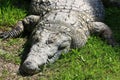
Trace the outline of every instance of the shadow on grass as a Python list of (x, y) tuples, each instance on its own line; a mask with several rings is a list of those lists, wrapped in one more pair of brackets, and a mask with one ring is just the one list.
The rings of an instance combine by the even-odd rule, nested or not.
[(0, 0), (0, 8), (3, 8), (4, 6), (4, 8), (9, 6), (13, 6), (19, 8), (20, 9), (24, 9), (28, 10), (30, 2), (30, 0)]
[(31, 42), (30, 44), (31, 41), (29, 39), (31, 38), (28, 38), (28, 39), (24, 45), (24, 49), (20, 56), (21, 56), (21, 61), (20, 65), (19, 70), (20, 75), (25, 76), (31, 76), (29, 74), (25, 73), (22, 69), (22, 65), (25, 60), (26, 59), (28, 54), (30, 50), (31, 44), (30, 46)]

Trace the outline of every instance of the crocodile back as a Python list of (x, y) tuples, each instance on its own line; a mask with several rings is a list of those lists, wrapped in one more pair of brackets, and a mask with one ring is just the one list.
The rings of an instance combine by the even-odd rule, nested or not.
[(96, 21), (102, 21), (104, 18), (104, 8), (102, 3), (101, 0), (32, 0), (30, 6), (30, 14), (42, 15), (43, 16), (48, 12), (52, 11), (53, 10), (59, 10), (57, 11), (61, 10), (60, 11), (64, 10), (62, 11), (67, 10), (72, 11), (76, 11), (80, 13), (85, 13), (91, 17), (89, 18), (91, 18)]

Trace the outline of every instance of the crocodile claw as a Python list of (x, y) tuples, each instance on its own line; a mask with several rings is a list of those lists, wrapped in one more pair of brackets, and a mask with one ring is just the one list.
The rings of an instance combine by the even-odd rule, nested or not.
[(0, 38), (5, 39), (9, 38), (9, 36), (8, 32), (2, 32), (4, 33), (0, 33)]

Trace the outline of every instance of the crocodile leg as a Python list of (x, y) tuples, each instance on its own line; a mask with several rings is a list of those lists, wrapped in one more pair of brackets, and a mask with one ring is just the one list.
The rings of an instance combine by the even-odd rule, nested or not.
[(93, 32), (96, 33), (97, 33), (103, 38), (107, 41), (107, 43), (111, 45), (112, 46), (118, 45), (117, 44), (112, 34), (112, 32), (110, 28), (105, 24), (101, 22), (93, 22)]
[(10, 31), (5, 32), (1, 33), (0, 34), (0, 38), (6, 39), (9, 38), (18, 36), (24, 29), (24, 27), (22, 21), (18, 21), (18, 23), (17, 23), (15, 28)]
[[(40, 16), (31, 15), (22, 20), (17, 22), (17, 25), (16, 23), (15, 28), (10, 31), (5, 31), (7, 32), (0, 33), (0, 38), (7, 39), (8, 38), (12, 38), (16, 37), (22, 33), (25, 29), (24, 29), (25, 27), (28, 31), (29, 30), (31, 29), (28, 29), (31, 27), (32, 28), (34, 27), (32, 26), (36, 26), (35, 25), (38, 21), (40, 17)], [(27, 27), (29, 27), (29, 28), (27, 29)], [(32, 30), (33, 30), (34, 29), (32, 29)]]

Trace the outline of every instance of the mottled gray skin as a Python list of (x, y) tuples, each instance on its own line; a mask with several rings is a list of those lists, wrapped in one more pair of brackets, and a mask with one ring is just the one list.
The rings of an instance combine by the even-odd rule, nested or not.
[[(30, 6), (30, 10), (29, 10), (31, 15), (27, 16), (26, 18), (21, 21), (18, 22), (16, 26), (16, 27), (20, 28), (18, 29), (19, 35), (23, 30), (27, 30), (31, 32), (32, 32), (31, 47), (26, 60), (23, 62), (21, 70), (29, 74), (33, 74), (40, 71), (41, 70), (41, 66), (48, 63), (52, 63), (56, 60), (58, 59), (62, 52), (66, 53), (72, 48), (80, 48), (85, 45), (85, 44), (91, 33), (100, 34), (109, 44), (114, 46), (115, 44), (114, 39), (113, 41), (112, 33), (108, 26), (106, 25), (102, 22), (100, 22), (104, 20), (104, 8), (100, 0), (32, 0)], [(17, 32), (16, 28), (13, 32), (10, 32), (2, 33), (1, 37), (6, 38), (10, 37), (14, 37), (14, 35), (12, 33), (16, 34)]]

